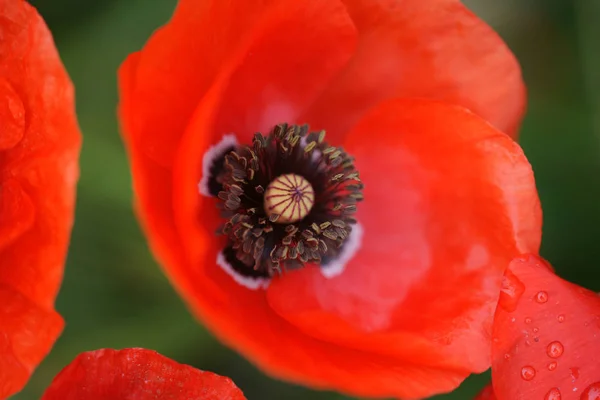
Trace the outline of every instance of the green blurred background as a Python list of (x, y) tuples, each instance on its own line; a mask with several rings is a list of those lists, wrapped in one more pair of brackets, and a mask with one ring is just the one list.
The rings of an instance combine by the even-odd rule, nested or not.
[[(315, 392), (267, 378), (237, 354), (219, 344), (202, 326), (194, 321), (151, 257), (133, 214), (129, 171), (115, 116), (117, 98), (115, 71), (128, 53), (140, 48), (153, 30), (168, 20), (176, 0), (41, 0), (32, 2), (41, 12), (54, 34), (58, 48), (76, 86), (79, 121), (84, 135), (77, 215), (64, 284), (56, 306), (67, 322), (66, 329), (50, 355), (37, 370), (27, 388), (14, 399), (37, 399), (54, 376), (80, 352), (100, 348), (144, 347), (154, 349), (181, 362), (231, 377), (250, 399), (345, 399), (335, 393)], [(522, 130), (521, 142), (534, 167), (545, 214), (543, 255), (551, 261), (561, 275), (596, 291), (600, 291), (600, 272), (596, 267), (596, 260), (600, 260), (600, 179), (600, 0), (471, 0), (466, 3), (501, 33), (520, 60), (529, 90), (529, 111)], [(470, 399), (490, 377), (485, 374), (468, 379), (457, 392), (436, 399)]]

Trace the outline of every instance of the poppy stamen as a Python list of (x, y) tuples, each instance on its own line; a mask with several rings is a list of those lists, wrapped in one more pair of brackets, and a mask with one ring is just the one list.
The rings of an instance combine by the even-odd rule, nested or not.
[(361, 201), (363, 185), (355, 168), (353, 160), (343, 149), (331, 146), (324, 141), (325, 131), (309, 133), (307, 126), (281, 124), (276, 126), (269, 135), (255, 134), (251, 146), (238, 146), (224, 155), (220, 173), (215, 177), (222, 189), (218, 192), (219, 206), (226, 221), (217, 233), (228, 236), (229, 244), (224, 253), (232, 268), (243, 275), (251, 277), (271, 277), (274, 273), (301, 267), (307, 263), (320, 264), (325, 261), (335, 260), (342, 251), (342, 247), (348, 238), (356, 221), (353, 217), (357, 202)]

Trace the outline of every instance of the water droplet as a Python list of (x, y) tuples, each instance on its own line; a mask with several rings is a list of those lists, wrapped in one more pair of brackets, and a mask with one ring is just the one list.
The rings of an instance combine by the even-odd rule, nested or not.
[(571, 368), (570, 367), (570, 372), (572, 379), (573, 383), (574, 382), (579, 378), (580, 374), (579, 368), (575, 367)]
[(536, 370), (531, 366), (524, 366), (521, 371), (521, 375), (522, 379), (528, 381), (532, 380), (535, 376), (536, 374)]
[(516, 318), (514, 317), (512, 317), (511, 320), (511, 322), (514, 322), (512, 323), (516, 322)]
[(555, 361), (551, 361), (553, 362), (548, 363), (547, 367), (549, 371), (554, 371), (557, 367), (558, 363)]
[(537, 333), (539, 330), (540, 329), (536, 327), (532, 329), (533, 333)]
[(526, 324), (530, 324), (532, 321), (532, 319), (528, 317), (527, 318), (526, 317), (524, 321)]
[(555, 387), (555, 388), (550, 389), (548, 393), (545, 395), (544, 400), (561, 400), (561, 393), (559, 389)]
[(557, 319), (559, 323), (563, 323), (565, 320), (565, 315), (563, 314), (559, 314), (561, 315), (558, 315)]
[(540, 340), (540, 338), (536, 336), (535, 338), (534, 336), (534, 341), (537, 342), (541, 341)]
[(552, 341), (547, 347), (547, 355), (552, 358), (558, 358), (562, 355), (564, 351), (564, 347), (561, 342), (557, 341)]
[(536, 302), (541, 303), (539, 304), (546, 303), (548, 300), (548, 293), (544, 291), (539, 291), (535, 296), (535, 298)]
[(2, 135), (0, 135), (0, 150), (4, 150), (9, 149), (17, 145), (23, 137), (25, 129), (25, 111), (23, 103), (21, 99), (9, 82), (0, 77), (0, 119), (2, 122)]
[(509, 353), (505, 353), (504, 357), (506, 361), (507, 360), (511, 358), (511, 357)]
[(519, 300), (523, 294), (525, 290), (525, 285), (519, 280), (517, 276), (513, 274), (510, 270), (507, 270), (502, 280), (502, 285), (498, 305), (508, 312), (512, 312), (516, 310), (517, 304)]
[(595, 382), (587, 387), (582, 393), (580, 399), (581, 400), (600, 400), (600, 382)]

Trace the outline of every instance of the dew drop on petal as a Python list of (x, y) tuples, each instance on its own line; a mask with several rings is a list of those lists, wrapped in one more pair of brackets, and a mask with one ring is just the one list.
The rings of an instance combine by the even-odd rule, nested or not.
[(557, 367), (558, 363), (555, 361), (551, 361), (553, 362), (548, 363), (547, 367), (549, 371), (554, 371)]
[(587, 387), (582, 393), (580, 399), (581, 400), (600, 400), (600, 382), (595, 382)]
[(559, 323), (563, 323), (565, 320), (565, 315), (563, 314), (559, 314), (561, 315), (558, 315), (557, 319)]
[(541, 304), (546, 303), (548, 300), (548, 293), (544, 291), (539, 291), (535, 296), (536, 303), (537, 302)]
[(537, 333), (539, 330), (540, 329), (536, 327), (532, 329), (533, 334), (534, 333)]
[(571, 367), (573, 368), (570, 368), (570, 375), (571, 373), (572, 381), (574, 382), (579, 378), (580, 374), (579, 368), (575, 367)]
[(526, 324), (530, 324), (532, 321), (533, 320), (529, 317), (526, 317), (524, 321)]
[(562, 355), (564, 351), (564, 347), (561, 342), (557, 341), (552, 341), (547, 347), (547, 355), (552, 358), (558, 358)]
[(522, 379), (528, 381), (532, 380), (535, 376), (536, 374), (536, 370), (531, 366), (524, 366), (521, 371), (521, 375)]
[(509, 360), (511, 357), (512, 356), (508, 353), (504, 353), (506, 354), (504, 356), (505, 360)]
[(555, 387), (555, 388), (550, 389), (548, 393), (545, 395), (544, 400), (561, 400), (561, 393), (559, 389)]

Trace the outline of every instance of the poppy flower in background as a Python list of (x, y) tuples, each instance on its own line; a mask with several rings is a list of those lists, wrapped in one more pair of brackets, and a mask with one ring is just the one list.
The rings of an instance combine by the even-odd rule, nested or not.
[(545, 261), (536, 256), (526, 255), (515, 259), (506, 272), (501, 296), (494, 320), (492, 350), (492, 376), (493, 388), (489, 385), (476, 399), (521, 400), (537, 399), (554, 400), (600, 400), (600, 364), (596, 356), (600, 353), (600, 295), (561, 279)]
[(422, 398), (455, 389), (469, 373), (485, 371), (490, 365), (491, 325), (505, 267), (518, 253), (538, 251), (541, 232), (541, 213), (531, 168), (518, 145), (503, 130), (514, 137), (524, 110), (524, 90), (517, 61), (497, 35), (456, 0), (423, 1), (355, 0), (274, 0), (261, 3), (181, 0), (170, 22), (155, 33), (142, 50), (129, 56), (120, 69), (120, 118), (132, 168), (137, 211), (155, 256), (197, 317), (223, 341), (275, 377), (315, 387), (368, 397)]
[(131, 348), (122, 350), (104, 349), (82, 353), (60, 372), (43, 395), (41, 400), (123, 400), (127, 399), (144, 400), (245, 400), (244, 395), (229, 378), (220, 376), (210, 372), (198, 370), (190, 366), (178, 363), (154, 351), (140, 348)]
[(0, 0), (0, 398), (4, 398), (22, 388), (35, 368), (48, 352), (63, 328), (63, 320), (54, 309), (54, 302), (62, 280), (63, 270), (73, 219), (76, 183), (78, 178), (78, 159), (81, 139), (75, 114), (73, 87), (57, 53), (50, 32), (34, 8), (24, 1), (12, 0)]

